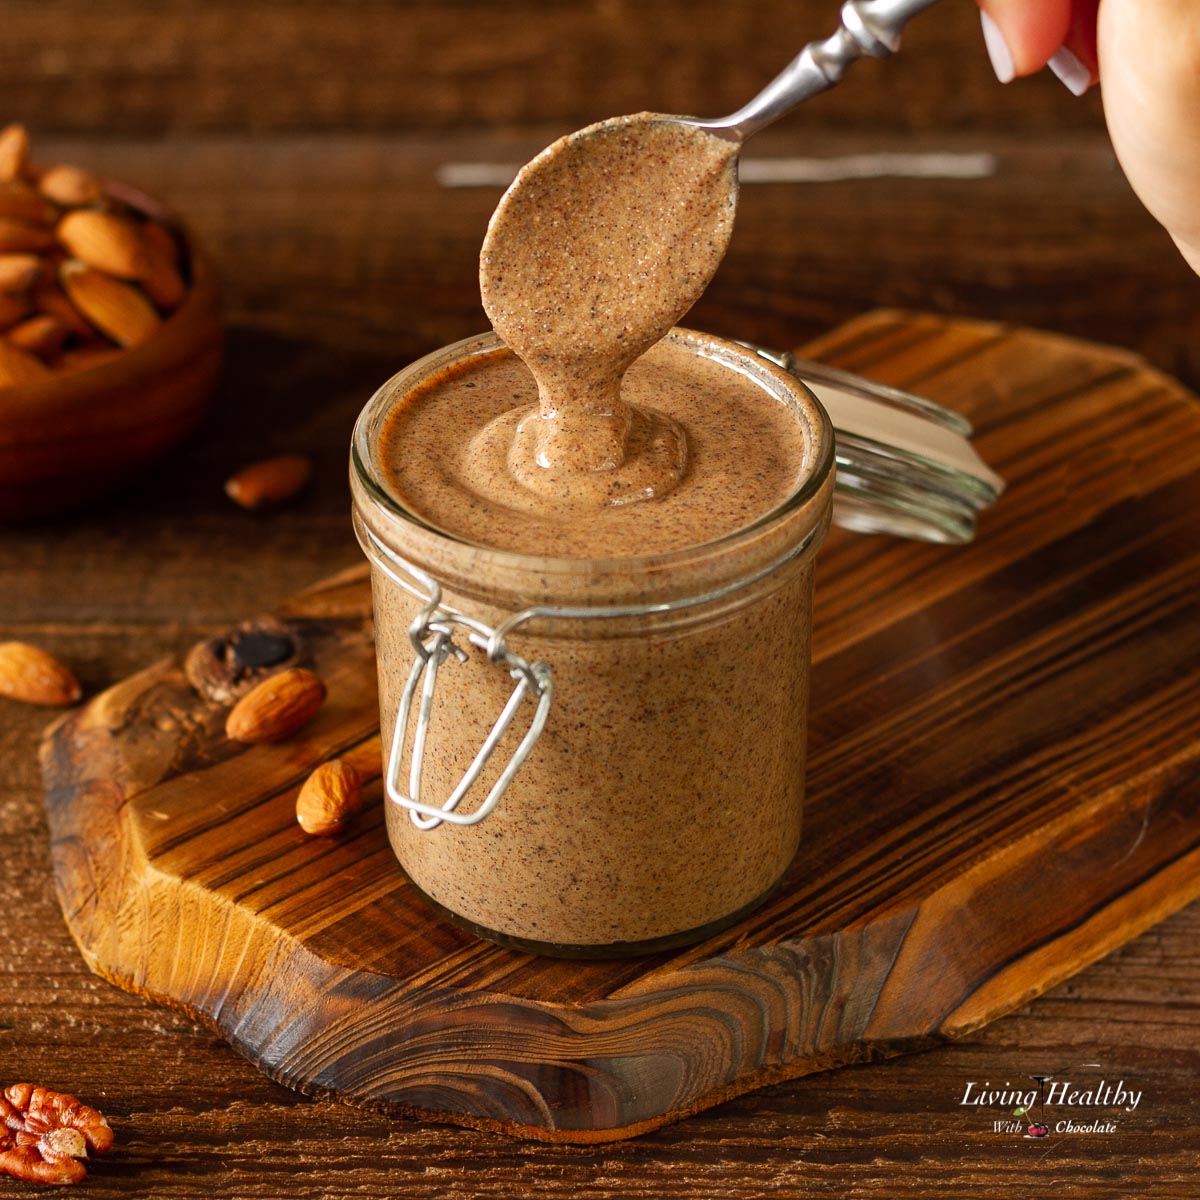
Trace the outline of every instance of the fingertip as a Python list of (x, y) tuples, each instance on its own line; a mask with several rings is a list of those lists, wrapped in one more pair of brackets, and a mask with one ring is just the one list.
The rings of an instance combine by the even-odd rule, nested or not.
[(1180, 238), (1173, 236), (1173, 240), (1185, 260), (1196, 274), (1200, 276), (1200, 245), (1194, 245)]
[(986, 10), (981, 10), (980, 16), (985, 45), (993, 70), (1000, 83), (1010, 83), (1015, 76), (1015, 68), (1012, 54), (999, 26)]
[[(1066, 40), (1071, 20), (1071, 0), (986, 0), (981, 0), (985, 41), (997, 75), (1001, 77), (1002, 60), (998, 67), (993, 47), (997, 39), (1001, 42), (1011, 64), (1010, 78), (1032, 74), (1045, 66)], [(993, 30), (989, 37), (989, 24)]]
[(1086, 93), (1094, 79), (1092, 70), (1068, 46), (1062, 45), (1049, 60), (1047, 65), (1052, 72), (1074, 96), (1081, 97)]

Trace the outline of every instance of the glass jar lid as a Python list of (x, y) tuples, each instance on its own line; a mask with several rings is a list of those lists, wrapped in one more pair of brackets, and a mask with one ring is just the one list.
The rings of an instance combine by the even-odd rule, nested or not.
[(1005, 487), (1003, 479), (986, 465), (969, 439), (973, 429), (964, 416), (930, 400), (829, 366), (748, 343), (741, 343), (804, 382), (827, 409), (835, 432), (836, 477), (833, 521), (857, 532), (883, 533), (941, 543), (967, 543), (974, 538), (977, 515), (995, 502)]

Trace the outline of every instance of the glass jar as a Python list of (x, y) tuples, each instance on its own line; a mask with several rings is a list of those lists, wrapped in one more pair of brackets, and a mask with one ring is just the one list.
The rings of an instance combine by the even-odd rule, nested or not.
[(468, 543), (438, 530), (389, 492), (379, 458), (380, 432), (390, 411), (425, 381), (464, 359), (509, 353), (492, 334), (469, 339), (416, 361), (381, 387), (360, 415), (354, 432), (351, 477), (356, 532), (372, 566), (389, 839), (412, 884), (446, 917), (486, 938), (540, 954), (614, 956), (687, 944), (731, 924), (764, 900), (780, 882), (799, 845), (803, 798), (814, 557), (829, 525), (834, 487), (834, 431), (821, 405), (797, 378), (740, 345), (679, 329), (667, 336), (760, 385), (802, 423), (807, 454), (794, 495), (755, 523), (710, 543), (652, 556), (594, 560), (533, 557)]

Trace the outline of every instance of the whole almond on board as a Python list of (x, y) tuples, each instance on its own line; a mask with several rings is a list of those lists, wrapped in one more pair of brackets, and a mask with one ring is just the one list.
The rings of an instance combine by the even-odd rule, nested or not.
[(248, 744), (280, 742), (296, 733), (314, 717), (324, 701), (326, 689), (322, 680), (312, 672), (302, 668), (292, 668), (266, 679), (241, 698), (228, 715), (225, 729), (229, 739)]
[(60, 278), (63, 288), (71, 302), (84, 318), (112, 340), (125, 347), (132, 347), (143, 343), (157, 330), (161, 321), (154, 307), (139, 290), (128, 284), (115, 279), (76, 260), (67, 260), (60, 269)]
[(0, 253), (21, 252), (39, 252), (48, 250), (55, 245), (54, 233), (49, 229), (29, 224), (0, 216)]
[(299, 792), (296, 803), (297, 821), (306, 833), (319, 836), (326, 836), (340, 833), (352, 817), (362, 807), (362, 781), (358, 771), (351, 764), (339, 759), (334, 759), (319, 766), (307, 779)]
[(140, 280), (147, 273), (148, 264), (140, 230), (133, 221), (116, 213), (87, 209), (68, 212), (57, 226), (58, 240), (74, 257), (106, 274), (129, 280)]
[(0, 181), (0, 216), (35, 225), (48, 225), (53, 223), (57, 215), (56, 210), (31, 187), (22, 180)]
[(225, 487), (226, 494), (237, 504), (252, 511), (281, 505), (295, 496), (306, 486), (312, 475), (312, 462), (303, 455), (287, 455), (260, 461), (243, 468), (227, 481)]
[(72, 672), (56, 658), (40, 648), (25, 643), (10, 641), (0, 645), (0, 694), (24, 702), (49, 706), (63, 706), (73, 704), (81, 698), (82, 691)]
[(43, 359), (51, 358), (60, 351), (70, 332), (67, 326), (57, 317), (50, 314), (38, 314), (15, 325), (3, 335), (9, 345)]
[(36, 357), (3, 341), (0, 341), (0, 388), (17, 387), (41, 382), (52, 377), (50, 369)]
[(44, 197), (65, 208), (72, 208), (93, 203), (101, 198), (102, 192), (101, 183), (95, 175), (85, 169), (66, 164), (60, 164), (48, 168), (38, 181), (38, 189)]
[(33, 254), (14, 254), (0, 254), (0, 293), (13, 293), (25, 291), (35, 284), (39, 276), (41, 265), (39, 257)]
[(0, 331), (6, 330), (26, 316), (30, 309), (29, 301), (20, 296), (0, 294)]
[(0, 131), (0, 181), (8, 181), (20, 178), (24, 173), (28, 164), (29, 140), (25, 128), (18, 124), (11, 124)]

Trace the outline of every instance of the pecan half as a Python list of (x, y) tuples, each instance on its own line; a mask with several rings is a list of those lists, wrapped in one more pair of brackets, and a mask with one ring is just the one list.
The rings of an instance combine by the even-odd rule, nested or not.
[(112, 1146), (113, 1133), (102, 1114), (71, 1096), (33, 1085), (21, 1083), (8, 1086), (0, 1096), (0, 1171), (23, 1181), (58, 1185), (78, 1183), (86, 1176), (86, 1168), (83, 1162), (89, 1151), (97, 1155), (106, 1153)]

